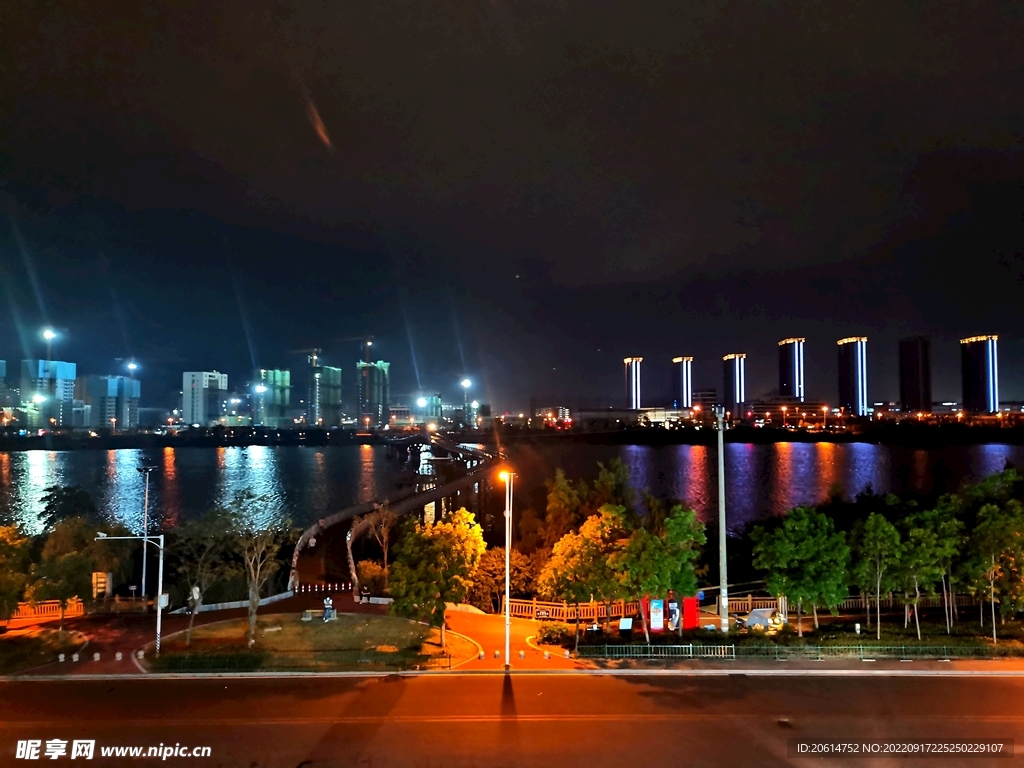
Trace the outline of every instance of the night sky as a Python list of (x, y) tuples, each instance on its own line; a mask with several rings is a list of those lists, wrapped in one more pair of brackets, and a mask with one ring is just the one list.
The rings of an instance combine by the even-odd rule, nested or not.
[(523, 408), (532, 395), (624, 403), (622, 357), (644, 355), (645, 405), (669, 397), (671, 355), (694, 355), (696, 386), (721, 386), (721, 355), (748, 352), (748, 396), (764, 395), (777, 385), (777, 339), (806, 335), (808, 396), (835, 401), (836, 338), (867, 334), (871, 400), (898, 398), (896, 340), (904, 334), (932, 335), (935, 398), (959, 399), (959, 344), (962, 335), (999, 333), (1002, 398), (1024, 400), (1024, 7), (1017, 3), (923, 2), (720, 3), (708, 2), (297, 2), (40, 2), (0, 0), (4, 31), (0, 65), (0, 356), (12, 361), (43, 350), (37, 331), (46, 322), (63, 331), (53, 356), (78, 362), (82, 372), (111, 373), (115, 358), (137, 357), (143, 366), (143, 405), (170, 405), (182, 370), (218, 368), (240, 385), (254, 365), (298, 368), (304, 348), (323, 347), (325, 363), (343, 365), (349, 379), (365, 333), (392, 367), (392, 393), (454, 392), (465, 373), (478, 383), (473, 394), (502, 410)]

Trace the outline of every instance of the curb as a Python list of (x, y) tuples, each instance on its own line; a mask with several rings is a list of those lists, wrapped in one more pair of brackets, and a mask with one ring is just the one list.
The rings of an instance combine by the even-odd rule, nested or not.
[(358, 671), (320, 672), (180, 673), (65, 675), (1, 676), (0, 683), (23, 683), (37, 681), (52, 681), (73, 682), (87, 680), (101, 681), (124, 680), (138, 681), (231, 679), (236, 680), (263, 679), (303, 679), (348, 678), (358, 679), (407, 678), (439, 676), (566, 676), (603, 676), (632, 678), (657, 677), (857, 677), (1011, 678), (1024, 678), (1024, 671), (944, 670), (914, 670), (892, 669), (838, 670), (747, 669), (715, 670), (607, 670), (581, 669), (553, 670), (523, 670), (483, 669), (462, 671), (434, 670), (371, 672)]

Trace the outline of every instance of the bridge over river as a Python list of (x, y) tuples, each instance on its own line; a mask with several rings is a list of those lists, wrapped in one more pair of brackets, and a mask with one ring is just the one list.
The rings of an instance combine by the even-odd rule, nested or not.
[(421, 518), (434, 514), (438, 516), (462, 506), (479, 514), (481, 500), (494, 476), (493, 470), (501, 460), (501, 456), (456, 443), (442, 435), (431, 433), (392, 438), (387, 441), (389, 458), (403, 464), (408, 470), (406, 481), (387, 496), (347, 508), (322, 518), (303, 532), (295, 546), (289, 579), (289, 590), (304, 584), (316, 584), (334, 581), (353, 581), (354, 563), (350, 562), (346, 539), (350, 532), (356, 537), (361, 532), (352, 530), (351, 521), (356, 517), (370, 513), (386, 502), (391, 511), (400, 516), (415, 514)]

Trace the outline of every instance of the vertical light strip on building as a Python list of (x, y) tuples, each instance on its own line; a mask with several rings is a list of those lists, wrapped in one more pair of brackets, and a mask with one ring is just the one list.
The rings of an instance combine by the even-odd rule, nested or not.
[(692, 408), (692, 364), (693, 358), (681, 356), (672, 359), (673, 364), (678, 366), (676, 384), (678, 388), (679, 397), (675, 407), (680, 408)]
[(642, 361), (643, 357), (630, 357), (624, 359), (629, 386), (630, 406), (633, 410), (637, 410), (641, 408), (640, 373), (640, 365)]
[(786, 338), (778, 343), (781, 351), (780, 364), (780, 395), (796, 398), (803, 402), (805, 397), (804, 382), (804, 345), (805, 339), (801, 337)]
[(990, 412), (999, 412), (998, 379), (997, 336), (991, 336), (987, 341), (987, 351), (989, 359), (988, 406)]
[(858, 415), (862, 416), (866, 416), (868, 412), (868, 403), (866, 361), (866, 338), (858, 342), (857, 346), (858, 356), (858, 372), (857, 370), (859, 399), (858, 406)]

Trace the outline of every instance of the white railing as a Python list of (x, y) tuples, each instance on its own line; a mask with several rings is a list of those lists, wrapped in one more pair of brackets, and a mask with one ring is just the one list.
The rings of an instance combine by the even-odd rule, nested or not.
[[(38, 618), (59, 618), (61, 614), (60, 600), (19, 603), (18, 608), (11, 620)], [(66, 617), (84, 616), (85, 611), (83, 602), (77, 598), (68, 601), (64, 615)]]

